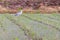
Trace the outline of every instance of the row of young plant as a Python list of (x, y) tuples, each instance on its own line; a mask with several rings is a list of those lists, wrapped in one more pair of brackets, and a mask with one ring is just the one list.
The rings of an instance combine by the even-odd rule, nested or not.
[[(32, 16), (29, 15), (29, 18), (26, 14), (25, 17), (27, 17), (29, 19), (42, 23), (42, 24), (47, 26), (48, 27), (49, 26), (56, 29), (56, 30), (60, 31), (59, 27), (60, 25), (59, 26), (59, 21), (49, 18), (50, 16), (42, 14), (43, 15), (40, 14), (37, 18), (36, 16), (38, 15)], [(51, 16), (53, 16), (52, 14)], [(57, 16), (57, 15), (56, 14), (56, 16)], [(32, 18), (33, 17), (35, 18)], [(58, 17), (58, 19), (59, 19), (59, 18)]]
[(19, 28), (24, 31), (25, 37), (26, 35), (28, 39), (31, 40), (40, 40), (41, 39), (42, 40), (42, 38), (37, 37), (37, 36), (33, 30), (29, 27), (28, 27), (24, 24), (22, 22), (22, 24), (15, 19), (19, 18), (14, 16), (9, 15), (7, 16), (5, 15), (7, 19), (8, 19), (15, 24), (18, 25)]

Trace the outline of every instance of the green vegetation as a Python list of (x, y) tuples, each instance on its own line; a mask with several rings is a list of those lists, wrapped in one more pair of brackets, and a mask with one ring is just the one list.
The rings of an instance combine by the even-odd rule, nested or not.
[[(59, 17), (60, 17), (60, 14), (22, 14), (21, 16), (15, 16), (15, 14), (0, 14), (0, 26), (2, 26), (2, 27), (0, 27), (0, 32), (1, 32), (0, 35), (2, 35), (2, 38), (0, 39), (7, 40), (7, 38), (10, 40), (31, 40), (32, 39), (32, 40), (57, 40), (60, 39), (59, 37), (60, 34), (59, 33), (60, 33), (60, 25), (59, 24), (60, 24), (60, 18)], [(4, 32), (4, 35), (3, 35), (3, 32)], [(3, 31), (1, 32), (2, 29)], [(3, 30), (3, 29), (5, 29)], [(5, 31), (4, 30), (5, 30)], [(1, 33), (2, 33), (2, 34)], [(57, 35), (57, 36), (56, 36)], [(1, 37), (1, 36), (0, 36)], [(6, 37), (5, 36), (6, 36)], [(9, 36), (9, 37), (8, 36)], [(6, 37), (7, 37), (7, 38)]]

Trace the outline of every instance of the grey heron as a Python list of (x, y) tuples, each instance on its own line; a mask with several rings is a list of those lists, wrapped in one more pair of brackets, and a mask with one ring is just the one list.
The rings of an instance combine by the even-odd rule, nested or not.
[(21, 10), (14, 15), (17, 16), (18, 16), (22, 14), (23, 12), (23, 10)]

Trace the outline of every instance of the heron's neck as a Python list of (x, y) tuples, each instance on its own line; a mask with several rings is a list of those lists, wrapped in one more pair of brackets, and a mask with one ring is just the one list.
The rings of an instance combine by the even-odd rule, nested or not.
[(22, 11), (24, 10), (19, 10)]

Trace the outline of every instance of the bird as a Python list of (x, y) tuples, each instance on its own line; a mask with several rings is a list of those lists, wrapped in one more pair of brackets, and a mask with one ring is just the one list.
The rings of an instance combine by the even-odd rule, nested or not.
[(15, 14), (15, 16), (19, 16), (22, 15), (23, 11), (24, 10), (21, 10)]

